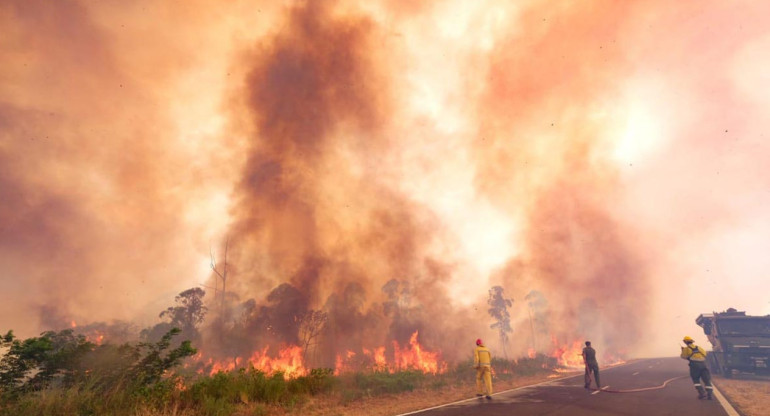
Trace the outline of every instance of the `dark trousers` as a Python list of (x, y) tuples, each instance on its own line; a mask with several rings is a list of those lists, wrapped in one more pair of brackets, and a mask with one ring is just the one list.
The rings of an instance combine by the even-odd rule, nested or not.
[(710, 396), (713, 388), (711, 382), (711, 378), (710, 373), (704, 361), (689, 361), (689, 367), (690, 375), (696, 389), (700, 392), (702, 388), (701, 379), (705, 385), (705, 390)]
[(587, 363), (585, 367), (585, 374), (584, 378), (585, 382), (585, 386), (586, 388), (590, 387), (591, 383), (591, 372), (593, 372), (593, 377), (596, 383), (597, 388), (601, 388), (601, 385), (599, 375), (599, 368), (598, 363)]

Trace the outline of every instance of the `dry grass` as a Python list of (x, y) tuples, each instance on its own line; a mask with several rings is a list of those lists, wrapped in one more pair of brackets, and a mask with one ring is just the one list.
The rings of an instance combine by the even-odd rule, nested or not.
[(721, 378), (715, 378), (714, 383), (740, 413), (745, 416), (762, 416), (767, 415), (770, 408), (770, 380), (729, 379)]

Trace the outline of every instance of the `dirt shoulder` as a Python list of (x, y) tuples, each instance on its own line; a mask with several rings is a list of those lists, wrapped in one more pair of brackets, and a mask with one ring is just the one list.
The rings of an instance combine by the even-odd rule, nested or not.
[(767, 415), (770, 408), (770, 380), (764, 379), (735, 379), (715, 378), (713, 381), (716, 386), (727, 398), (734, 407), (744, 416), (762, 416)]

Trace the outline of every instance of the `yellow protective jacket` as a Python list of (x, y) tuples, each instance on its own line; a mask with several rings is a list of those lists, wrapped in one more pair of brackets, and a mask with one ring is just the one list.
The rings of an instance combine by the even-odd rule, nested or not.
[(694, 344), (690, 344), (687, 346), (681, 348), (681, 352), (680, 357), (689, 361), (697, 361), (702, 362), (706, 360), (706, 356), (707, 354), (705, 350), (699, 347)]
[(481, 345), (474, 348), (474, 367), (487, 366), (491, 366), (491, 353), (485, 346)]

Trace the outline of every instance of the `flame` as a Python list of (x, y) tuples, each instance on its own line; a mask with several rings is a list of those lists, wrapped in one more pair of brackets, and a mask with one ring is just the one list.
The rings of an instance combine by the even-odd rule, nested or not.
[(537, 354), (536, 350), (533, 348), (529, 348), (527, 352), (527, 354), (528, 358), (532, 359), (536, 358)]
[[(552, 336), (552, 341), (553, 349), (550, 356), (557, 360), (557, 365), (564, 368), (554, 370), (558, 372), (563, 372), (565, 367), (568, 371), (575, 369), (580, 369), (584, 368), (585, 364), (582, 357), (582, 352), (583, 344), (579, 341), (574, 341), (571, 343), (561, 344)], [(617, 356), (611, 352), (604, 352), (599, 359), (600, 366), (609, 366), (622, 364), (627, 362), (620, 357), (625, 356), (625, 351), (619, 351)]]
[(235, 357), (217, 361), (212, 358), (202, 361), (204, 356), (203, 351), (192, 357), (192, 361), (196, 362), (203, 362), (202, 368), (197, 371), (200, 373), (208, 372), (209, 375), (213, 375), (219, 372), (228, 372), (249, 365), (255, 369), (268, 373), (284, 372), (285, 376), (292, 378), (308, 374), (304, 364), (302, 349), (298, 346), (291, 345), (278, 351), (277, 357), (271, 357), (268, 353), (270, 347), (267, 346), (261, 350), (254, 351), (251, 356), (246, 359), (242, 357)]
[[(414, 370), (433, 374), (446, 372), (447, 364), (441, 360), (441, 353), (437, 351), (428, 351), (418, 341), (419, 332), (415, 331), (412, 335), (407, 345), (401, 346), (397, 341), (393, 341), (393, 359), (390, 363), (386, 355), (386, 347), (362, 348), (360, 353), (352, 350), (348, 350), (336, 355), (334, 375), (365, 369), (392, 372), (407, 370)], [(221, 372), (228, 372), (249, 365), (258, 370), (268, 373), (282, 372), (288, 377), (296, 377), (308, 374), (308, 370), (305, 366), (302, 347), (291, 345), (280, 350), (275, 358), (268, 354), (269, 346), (254, 352), (246, 359), (239, 357), (216, 360), (212, 358), (206, 358), (204, 353), (200, 352), (191, 358), (191, 362), (196, 363), (198, 373), (211, 375)], [(191, 364), (185, 364), (185, 368), (189, 368)]]
[(564, 344), (560, 345), (555, 338), (552, 338), (553, 348), (551, 355), (551, 357), (556, 358), (558, 366), (574, 369), (581, 368), (585, 366), (582, 356), (582, 343), (579, 341), (574, 341), (570, 344)]
[(387, 361), (385, 355), (385, 347), (380, 347), (369, 350), (365, 348), (363, 350), (364, 355), (368, 357), (374, 361), (375, 367), (376, 370), (380, 370), (387, 369)]
[(446, 371), (446, 363), (440, 362), (440, 352), (435, 352), (425, 351), (417, 340), (419, 331), (415, 331), (411, 337), (409, 342), (409, 346), (404, 348), (400, 348), (397, 342), (393, 340), (396, 369), (400, 370), (415, 369), (427, 373), (435, 374)]

